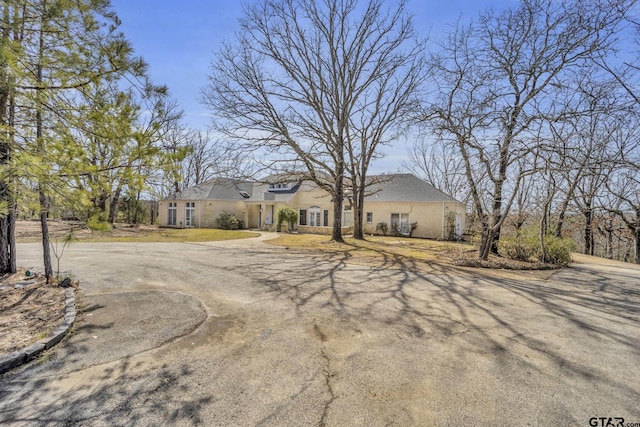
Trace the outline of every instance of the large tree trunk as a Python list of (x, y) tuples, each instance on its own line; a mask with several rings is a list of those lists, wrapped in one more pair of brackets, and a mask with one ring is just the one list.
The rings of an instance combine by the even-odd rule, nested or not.
[(109, 210), (108, 221), (110, 224), (114, 224), (117, 214), (117, 209), (122, 189), (122, 184), (119, 184), (111, 199), (109, 206)]
[(9, 264), (9, 273), (14, 273), (17, 271), (16, 256), (15, 257), (16, 251), (15, 226), (16, 218), (16, 213), (15, 206), (11, 206), (9, 210), (8, 221), (8, 239), (9, 253), (11, 254)]
[(498, 246), (501, 234), (501, 227), (498, 227), (496, 231), (494, 231), (491, 243), (490, 252), (496, 255), (499, 253)]
[(635, 219), (634, 237), (635, 239), (635, 262), (636, 264), (640, 264), (640, 208), (638, 208), (637, 210), (636, 208)]
[(41, 211), (40, 214), (40, 219), (42, 234), (43, 256), (43, 260), (45, 272), (45, 276), (48, 284), (53, 276), (53, 272), (51, 259), (49, 234), (48, 225), (48, 200), (43, 190), (39, 190), (39, 197)]
[(640, 227), (636, 226), (635, 235), (635, 262), (636, 264), (640, 264)]
[(494, 239), (493, 232), (492, 228), (488, 227), (482, 227), (484, 228), (482, 232), (480, 245), (479, 250), (479, 259), (482, 260), (487, 261), (493, 244)]
[(363, 213), (364, 203), (364, 194), (365, 190), (364, 183), (359, 183), (363, 185), (354, 186), (354, 228), (353, 235), (354, 239), (360, 240), (364, 240), (363, 223), (363, 219), (364, 211)]
[(332, 233), (332, 240), (336, 242), (343, 243), (344, 241), (342, 234), (342, 212), (343, 202), (344, 180), (344, 165), (337, 165), (337, 169), (336, 179), (334, 185), (334, 217)]
[[(0, 181), (0, 202), (6, 203), (9, 214), (4, 216), (0, 215), (0, 274), (15, 273), (16, 269), (15, 250), (15, 218), (12, 214), (13, 210), (13, 203), (8, 180)], [(0, 142), (0, 165), (5, 165), (9, 164), (11, 154), (9, 145), (10, 133), (5, 130), (5, 126), (11, 126), (11, 99), (10, 76), (7, 70), (8, 66), (7, 62), (2, 60), (0, 71), (0, 126), (2, 126), (2, 139)], [(10, 30), (8, 24), (2, 28), (2, 38), (4, 46), (9, 45), (10, 41)], [(9, 23), (9, 9), (5, 5), (3, 18), (5, 23)], [(13, 249), (11, 243), (13, 241)]]
[(594, 251), (593, 222), (593, 213), (590, 209), (586, 209), (583, 214), (585, 218), (584, 235), (584, 242), (585, 246), (584, 249), (584, 253), (588, 255), (593, 255)]
[(12, 271), (11, 266), (12, 258), (14, 258), (13, 254), (10, 249), (10, 232), (11, 234), (9, 215), (5, 216), (1, 216), (0, 219), (0, 274), (13, 273), (16, 271)]
[[(53, 276), (53, 272), (51, 258), (48, 226), (49, 202), (42, 184), (39, 184), (40, 220), (41, 224), (43, 251), (43, 261), (45, 272), (45, 276), (48, 284)], [(44, 157), (45, 150), (43, 138), (43, 108), (42, 95), (40, 90), (36, 88), (36, 143), (38, 154)], [(44, 56), (44, 23), (41, 22), (39, 37), (39, 45), (37, 71), (37, 81), (39, 84), (43, 82), (43, 69), (42, 60)], [(44, 21), (45, 12), (47, 9), (47, 1), (42, 1), (42, 18)]]
[(606, 258), (610, 259), (614, 259), (613, 252), (613, 224), (607, 224), (605, 229), (607, 241), (606, 248)]
[(1, 216), (0, 214), (0, 274), (12, 273), (16, 273), (15, 246), (15, 218), (13, 215), (13, 208), (8, 185), (4, 182), (0, 182), (0, 201), (6, 202), (8, 210), (7, 215)]
[(559, 210), (558, 219), (555, 230), (555, 237), (562, 238), (563, 227), (566, 215), (566, 211), (568, 207), (570, 199), (569, 197), (566, 197), (563, 201)]

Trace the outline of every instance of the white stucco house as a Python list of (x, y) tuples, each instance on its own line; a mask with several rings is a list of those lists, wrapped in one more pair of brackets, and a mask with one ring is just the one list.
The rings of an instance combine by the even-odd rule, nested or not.
[[(161, 227), (183, 227), (215, 228), (217, 218), (223, 213), (231, 213), (243, 221), (245, 228), (271, 228), (276, 222), (277, 210), (286, 206), (297, 210), (299, 214), (298, 230), (302, 232), (330, 234), (333, 221), (333, 206), (330, 195), (310, 181), (285, 181), (257, 182), (227, 178), (215, 178), (208, 181), (174, 194), (161, 201), (159, 207), (159, 222)], [(464, 233), (465, 205), (433, 187), (433, 186), (411, 174), (394, 174), (375, 177), (378, 182), (370, 187), (364, 205), (364, 232), (374, 234), (377, 223), (386, 222), (390, 230), (399, 229), (402, 234), (407, 234), (411, 223), (418, 223), (412, 236), (441, 239)], [(345, 197), (342, 222), (345, 234), (349, 233), (353, 218), (350, 201)]]

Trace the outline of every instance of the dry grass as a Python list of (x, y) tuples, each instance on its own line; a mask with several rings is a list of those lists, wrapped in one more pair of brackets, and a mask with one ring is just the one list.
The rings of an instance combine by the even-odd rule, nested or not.
[(466, 243), (447, 242), (412, 238), (377, 236), (367, 237), (364, 241), (346, 237), (344, 243), (336, 243), (327, 236), (294, 234), (282, 234), (279, 238), (267, 241), (268, 243), (293, 249), (316, 251), (337, 255), (348, 255), (353, 258), (370, 259), (393, 259), (414, 262), (424, 262), (428, 263), (435, 262), (442, 264), (453, 264), (454, 259), (461, 255), (471, 252), (475, 252), (476, 248)]
[(391, 267), (424, 270), (445, 270), (454, 269), (459, 272), (466, 272), (472, 274), (484, 274), (492, 277), (519, 278), (525, 276), (529, 279), (546, 279), (554, 272), (547, 266), (510, 260), (506, 258), (491, 255), (489, 261), (483, 262), (477, 261), (477, 244), (462, 242), (448, 242), (413, 238), (372, 236), (363, 241), (345, 237), (345, 243), (336, 243), (327, 236), (296, 234), (283, 234), (276, 239), (266, 241), (266, 243), (285, 247), (291, 249), (325, 254), (332, 259), (380, 267)]
[[(20, 269), (17, 273), (0, 277), (0, 356), (26, 347), (42, 339), (55, 330), (62, 323), (65, 313), (65, 292), (62, 287), (46, 285), (44, 277), (40, 276), (34, 276), (26, 277), (24, 269)], [(16, 282), (29, 283), (23, 288), (13, 288)]]
[[(197, 242), (231, 240), (255, 237), (259, 234), (244, 231), (211, 229), (173, 229), (148, 226), (131, 226), (119, 224), (112, 230), (102, 233), (93, 232), (77, 223), (50, 221), (49, 226), (51, 240), (62, 242), (72, 227), (74, 228), (74, 235), (78, 242)], [(26, 243), (31, 242), (40, 242), (41, 236), (39, 221), (18, 221), (16, 229), (16, 237), (18, 242)]]
[(200, 242), (230, 240), (249, 238), (258, 236), (258, 234), (249, 232), (233, 230), (205, 229), (156, 229), (142, 231), (130, 236), (116, 236), (105, 234), (95, 234), (81, 241), (96, 242)]

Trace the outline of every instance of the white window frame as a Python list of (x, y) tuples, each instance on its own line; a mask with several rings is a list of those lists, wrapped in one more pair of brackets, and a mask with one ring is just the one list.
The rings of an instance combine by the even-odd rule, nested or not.
[(320, 208), (318, 207), (311, 207), (308, 211), (309, 218), (308, 221), (309, 226), (314, 227), (321, 227), (322, 221), (322, 212)]
[(394, 215), (398, 216), (399, 231), (398, 229), (399, 234), (406, 235), (410, 235), (410, 218), (409, 213), (404, 213), (394, 212), (390, 214), (390, 222), (389, 222), (391, 229), (390, 231), (393, 233), (395, 232), (394, 228)]
[(366, 212), (366, 223), (373, 223), (373, 212)]
[(185, 209), (185, 227), (195, 227), (195, 202), (186, 202)]
[(177, 224), (177, 203), (175, 202), (169, 202), (168, 211), (167, 225), (170, 226), (176, 226)]

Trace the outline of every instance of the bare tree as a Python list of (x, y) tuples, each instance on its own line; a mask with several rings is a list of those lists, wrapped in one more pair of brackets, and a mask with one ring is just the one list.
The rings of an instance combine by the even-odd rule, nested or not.
[(468, 182), (465, 173), (463, 161), (456, 147), (443, 141), (430, 141), (425, 138), (415, 141), (409, 148), (409, 158), (402, 166), (415, 175), (418, 176), (439, 190), (466, 204), (470, 201), (470, 195)]
[(616, 200), (614, 203), (604, 205), (605, 210), (619, 217), (633, 236), (635, 251), (634, 263), (640, 264), (640, 128), (638, 124), (638, 117), (637, 113), (622, 126), (615, 139), (618, 144), (613, 170), (605, 183), (607, 189)]
[(357, 194), (364, 188), (369, 163), (376, 155), (378, 146), (391, 140), (404, 125), (404, 117), (421, 74), (405, 72), (419, 61), (420, 46), (403, 46), (414, 37), (411, 21), (406, 17), (404, 0), (387, 8), (382, 0), (369, 0), (361, 3), (356, 0), (276, 0), (247, 5), (234, 44), (227, 43), (216, 55), (212, 64), (208, 85), (203, 92), (203, 100), (217, 120), (214, 127), (227, 138), (237, 141), (237, 148), (260, 153), (262, 165), (272, 173), (296, 173), (313, 181), (331, 195), (334, 206), (332, 240), (341, 241), (342, 213), (345, 183), (349, 173), (355, 178), (350, 182)]
[(194, 130), (189, 133), (186, 142), (188, 153), (183, 161), (183, 187), (187, 187), (199, 184), (216, 176), (241, 177), (246, 177), (251, 175), (251, 170), (248, 164), (244, 162), (241, 154), (236, 151), (225, 141), (218, 139), (214, 139), (209, 131)]
[[(539, 130), (546, 121), (553, 120), (560, 114), (554, 107), (555, 88), (563, 85), (570, 74), (581, 67), (597, 52), (608, 47), (619, 23), (632, 2), (594, 2), (538, 0), (522, 0), (518, 6), (497, 13), (490, 10), (482, 14), (477, 22), (465, 26), (459, 25), (432, 60), (433, 80), (437, 95), (428, 108), (425, 119), (439, 138), (455, 142), (463, 160), (473, 202), (482, 222), (482, 237), (479, 252), (480, 259), (486, 259), (491, 251), (496, 250), (501, 228), (510, 211), (523, 177), (534, 171), (523, 169), (519, 159), (531, 155), (539, 143)], [(486, 200), (478, 189), (480, 180), (487, 180), (490, 185)], [(472, 164), (482, 165), (483, 174), (478, 176)]]

